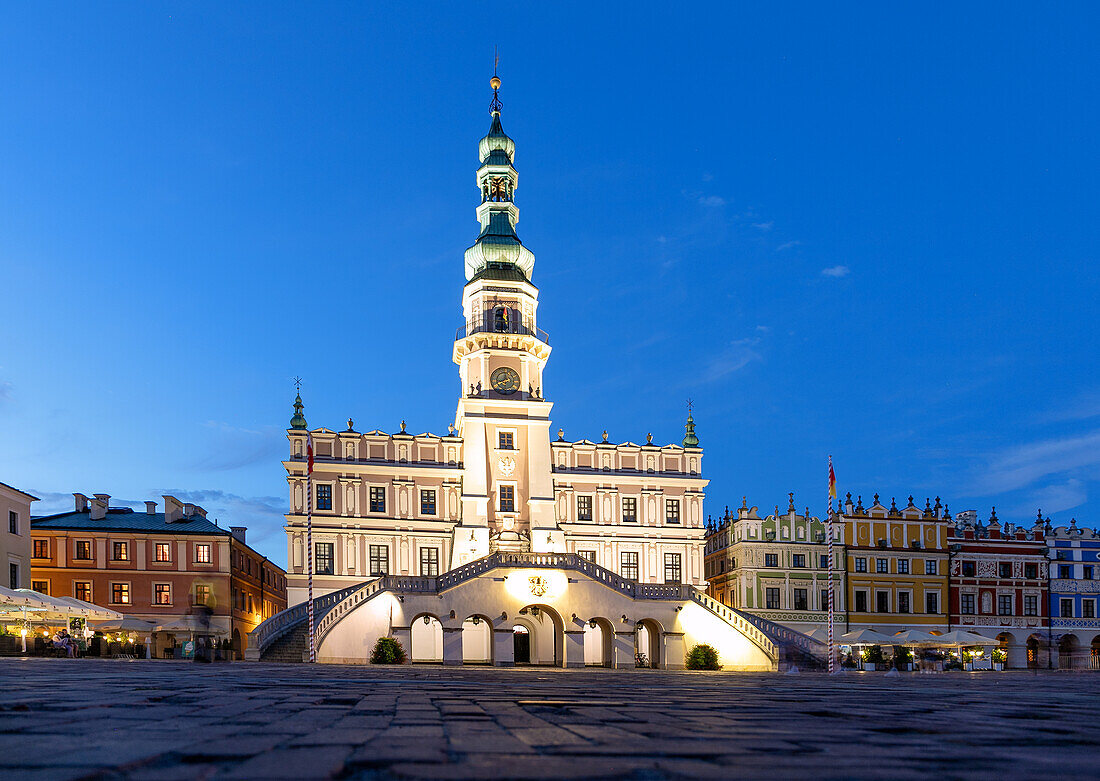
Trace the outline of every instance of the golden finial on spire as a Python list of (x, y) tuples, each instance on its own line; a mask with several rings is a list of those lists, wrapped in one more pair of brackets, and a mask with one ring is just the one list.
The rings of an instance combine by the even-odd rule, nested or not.
[(497, 74), (499, 63), (499, 54), (495, 46), (494, 51), (494, 72), (490, 81), (490, 85), (493, 91), (493, 98), (490, 105), (490, 113), (500, 114), (502, 106), (498, 96), (498, 91), (501, 85), (501, 81)]

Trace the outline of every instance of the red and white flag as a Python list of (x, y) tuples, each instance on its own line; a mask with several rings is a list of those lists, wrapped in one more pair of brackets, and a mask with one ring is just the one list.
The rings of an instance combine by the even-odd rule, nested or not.
[(314, 467), (314, 451), (312, 438), (311, 434), (307, 433), (307, 475), (311, 475)]

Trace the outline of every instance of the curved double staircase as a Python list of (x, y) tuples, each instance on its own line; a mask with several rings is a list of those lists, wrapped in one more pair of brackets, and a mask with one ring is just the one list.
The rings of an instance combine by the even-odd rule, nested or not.
[[(541, 568), (576, 571), (610, 588), (634, 599), (675, 600), (692, 601), (740, 632), (756, 645), (777, 665), (795, 663), (804, 667), (823, 667), (827, 659), (827, 646), (806, 635), (761, 617), (721, 604), (689, 584), (642, 584), (624, 578), (576, 554), (560, 553), (525, 553), (499, 551), (436, 577), (416, 576), (384, 576), (314, 598), (315, 645), (318, 649), (328, 632), (355, 609), (382, 593), (408, 594), (412, 593), (439, 594), (494, 569), (505, 567)], [(302, 602), (269, 618), (250, 633), (246, 659), (300, 663), (308, 658), (308, 603)]]

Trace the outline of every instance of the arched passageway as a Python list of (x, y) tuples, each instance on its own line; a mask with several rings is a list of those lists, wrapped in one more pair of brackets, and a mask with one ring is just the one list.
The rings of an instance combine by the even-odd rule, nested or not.
[(529, 628), (522, 624), (517, 624), (513, 626), (513, 656), (515, 665), (527, 665), (531, 664), (531, 634)]
[(607, 618), (592, 618), (584, 625), (584, 666), (614, 667), (614, 626)]
[(491, 620), (487, 616), (479, 615), (470, 615), (462, 624), (462, 664), (492, 664), (493, 629)]
[(441, 663), (443, 659), (443, 628), (441, 622), (436, 616), (429, 614), (423, 614), (415, 617), (411, 623), (411, 647), (409, 653), (410, 660), (414, 663)]
[(1100, 669), (1100, 635), (1096, 635), (1092, 640), (1090, 645), (1089, 668), (1095, 670)]
[(243, 639), (239, 629), (234, 628), (232, 633), (231, 646), (235, 659), (243, 659), (243, 654), (245, 647)]
[(554, 666), (561, 667), (565, 665), (564, 638), (564, 622), (556, 610), (545, 605), (530, 604), (520, 610), (515, 623), (527, 628), (529, 635), (530, 659), (529, 663), (533, 665)]
[(1059, 669), (1075, 669), (1079, 663), (1079, 653), (1080, 645), (1076, 637), (1070, 633), (1060, 638), (1058, 642), (1059, 664)]
[(662, 629), (660, 623), (653, 619), (643, 619), (638, 621), (635, 636), (636, 667), (662, 668), (664, 664), (662, 657)]
[(1034, 670), (1040, 669), (1040, 640), (1034, 635), (1030, 635), (1026, 642), (1027, 664), (1027, 668)]

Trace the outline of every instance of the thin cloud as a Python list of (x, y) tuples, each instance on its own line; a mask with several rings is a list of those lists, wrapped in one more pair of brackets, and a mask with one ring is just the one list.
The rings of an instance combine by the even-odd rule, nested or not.
[(779, 252), (794, 248), (800, 245), (802, 241), (796, 240), (791, 240), (793, 241), (788, 241), (781, 244), (776, 247), (776, 251)]
[(761, 353), (755, 348), (761, 340), (757, 337), (749, 337), (732, 341), (726, 349), (712, 359), (700, 375), (699, 383), (713, 382), (742, 369), (752, 363), (763, 359)]
[(1040, 417), (1041, 422), (1060, 422), (1085, 420), (1096, 417), (1100, 417), (1100, 391), (1091, 391), (1081, 395), (1075, 400), (1045, 414)]
[(1016, 509), (1015, 517), (1033, 517), (1036, 512), (1041, 509), (1044, 515), (1065, 511), (1085, 504), (1088, 499), (1087, 485), (1081, 480), (1074, 477), (1062, 483), (1056, 483), (1041, 487), (1031, 492), (1027, 501), (1019, 504)]
[(774, 221), (765, 221), (767, 222), (752, 223), (752, 227), (764, 232), (770, 231), (774, 225)]
[(13, 386), (11, 382), (6, 380), (0, 380), (0, 404), (10, 401), (13, 397)]
[(701, 205), (709, 207), (718, 207), (726, 205), (726, 200), (720, 196), (712, 195), (710, 196), (703, 196), (698, 199), (698, 201)]
[(1100, 429), (1083, 435), (1044, 440), (1014, 447), (991, 458), (988, 465), (979, 476), (973, 487), (976, 494), (991, 495), (1026, 488), (1046, 478), (1059, 478), (1064, 481), (1072, 478), (1093, 477), (1100, 473)]
[(850, 268), (845, 265), (836, 265), (836, 266), (825, 268), (821, 270), (821, 275), (834, 278), (841, 278), (850, 275)]

